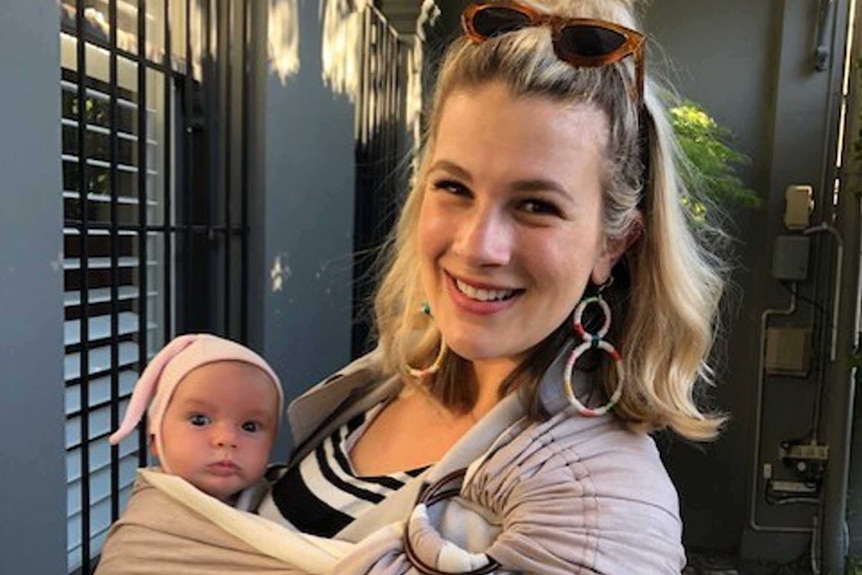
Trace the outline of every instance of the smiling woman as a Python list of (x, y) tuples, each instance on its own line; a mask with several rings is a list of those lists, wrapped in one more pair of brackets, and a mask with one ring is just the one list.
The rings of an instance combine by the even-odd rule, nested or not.
[[(723, 417), (701, 411), (692, 399), (710, 371), (705, 362), (713, 341), (715, 315), (723, 286), (720, 262), (699, 245), (688, 228), (667, 114), (644, 70), (644, 41), (628, 0), (582, 0), (523, 3), (508, 1), (471, 5), (463, 14), (465, 34), (448, 49), (438, 77), (420, 169), (404, 205), (375, 300), (378, 348), (295, 401), (289, 412), (298, 448), (259, 513), (297, 531), (359, 543), (337, 566), (336, 572), (678, 574), (685, 564), (677, 497), (648, 432), (664, 428), (690, 439), (714, 438)], [(381, 529), (396, 522), (403, 530)]]

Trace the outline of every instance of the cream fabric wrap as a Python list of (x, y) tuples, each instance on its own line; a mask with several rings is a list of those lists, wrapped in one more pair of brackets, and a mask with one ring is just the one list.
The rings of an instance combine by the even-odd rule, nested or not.
[(174, 574), (195, 575), (224, 574), (249, 575), (253, 574), (296, 575), (328, 572), (337, 561), (352, 548), (353, 544), (309, 536), (295, 532), (250, 513), (235, 509), (200, 491), (179, 477), (141, 468), (126, 511), (112, 527), (101, 556), (97, 571), (98, 575), (141, 575)]
[[(396, 523), (385, 526), (358, 543), (353, 543), (303, 534), (253, 514), (235, 509), (201, 492), (179, 477), (148, 469), (141, 469), (126, 512), (112, 527), (96, 572), (100, 575), (154, 575), (171, 574), (198, 575), (219, 574), (326, 575), (333, 574), (358, 575), (362, 573), (389, 574), (418, 574), (403, 554), (403, 525)], [(431, 564), (448, 571), (459, 572), (487, 564), (484, 555), (470, 553), (442, 540), (428, 522), (415, 531), (415, 547)]]

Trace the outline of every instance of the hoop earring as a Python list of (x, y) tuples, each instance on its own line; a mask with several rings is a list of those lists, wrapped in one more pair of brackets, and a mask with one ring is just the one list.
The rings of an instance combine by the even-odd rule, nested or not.
[[(434, 361), (429, 367), (422, 369), (418, 369), (406, 364), (406, 368), (409, 375), (418, 379), (420, 379), (438, 372), (448, 349), (441, 333), (440, 340), (440, 345), (438, 354)], [(421, 306), (420, 309), (423, 314), (429, 317), (432, 317), (430, 305), (426, 300)]]
[(429, 367), (422, 369), (415, 368), (407, 364), (406, 367), (408, 374), (418, 379), (437, 373), (441, 366), (448, 349), (441, 335), (440, 345), (437, 357)]
[[(601, 288), (598, 295), (583, 299), (576, 308), (573, 316), (574, 328), (576, 332), (583, 340), (572, 352), (566, 365), (564, 380), (564, 391), (570, 403), (574, 406), (583, 417), (595, 417), (603, 415), (610, 411), (622, 396), (623, 384), (622, 357), (615, 347), (603, 339), (608, 332), (611, 324), (611, 314), (609, 306), (601, 296)], [(572, 376), (576, 360), (587, 350), (597, 348), (606, 352), (613, 359), (617, 374), (617, 387), (607, 403), (597, 408), (589, 408), (583, 405), (576, 397), (572, 382)], [(584, 327), (582, 321), (584, 311), (591, 304), (597, 304), (601, 309), (604, 315), (604, 323), (597, 333), (588, 332)]]

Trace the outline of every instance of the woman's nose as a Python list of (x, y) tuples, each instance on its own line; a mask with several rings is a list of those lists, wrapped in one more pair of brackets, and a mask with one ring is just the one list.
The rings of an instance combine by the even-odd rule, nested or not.
[(501, 210), (493, 206), (477, 206), (460, 219), (452, 224), (456, 226), (456, 239), (454, 247), (455, 252), (474, 266), (499, 266), (506, 265), (511, 258), (512, 246), (512, 228), (505, 215)]

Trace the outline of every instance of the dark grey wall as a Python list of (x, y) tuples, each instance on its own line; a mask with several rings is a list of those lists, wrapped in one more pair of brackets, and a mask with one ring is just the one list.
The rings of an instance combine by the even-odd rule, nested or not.
[[(653, 72), (658, 72), (683, 95), (703, 105), (719, 122), (733, 131), (735, 147), (752, 158), (751, 166), (743, 170), (744, 179), (763, 199), (769, 195), (772, 88), (775, 74), (770, 69), (777, 59), (775, 53), (774, 2), (751, 2), (744, 0), (726, 0), (720, 3), (703, 0), (664, 0), (649, 5), (646, 27), (655, 37), (652, 53)], [(669, 446), (663, 454), (679, 490), (685, 526), (685, 539), (688, 546), (732, 550), (738, 546), (747, 517), (754, 415), (753, 411), (757, 358), (759, 320), (755, 295), (765, 255), (757, 249), (766, 239), (763, 226), (751, 225), (764, 213), (740, 210), (734, 213), (734, 235), (741, 239), (736, 248), (739, 260), (725, 320), (730, 329), (722, 349), (727, 358), (714, 393), (717, 406), (731, 415), (731, 421), (721, 438), (714, 444), (695, 448), (679, 444)]]
[(0, 573), (65, 573), (66, 498), (64, 457), (62, 283), (62, 218), (60, 197), (59, 50), (59, 21), (56, 0), (31, 0), (27, 2), (4, 2), (0, 24), (0, 167), (3, 207), (0, 211), (0, 375), (0, 437), (4, 437), (0, 451), (0, 493), (4, 493), (0, 524)]
[[(253, 220), (261, 224), (252, 231), (251, 303), (250, 318), (252, 343), (261, 350), (281, 376), (288, 398), (296, 395), (350, 360), (354, 193), (354, 107), (345, 95), (336, 95), (322, 82), (321, 27), (318, 2), (299, 2), (300, 71), (285, 80), (268, 67), (265, 53), (258, 56), (257, 134), (251, 140), (261, 147), (251, 157), (259, 159), (252, 192), (255, 197)], [(260, 17), (257, 32), (265, 35)], [(282, 450), (275, 459), (287, 457)]]
[[(765, 200), (760, 210), (733, 210), (738, 260), (726, 313), (725, 362), (715, 394), (718, 405), (733, 417), (720, 441), (701, 450), (675, 445), (666, 452), (666, 461), (679, 487), (688, 546), (739, 551), (743, 556), (788, 561), (807, 549), (809, 537), (754, 530), (748, 525), (754, 443), (761, 313), (768, 308), (786, 307), (789, 294), (770, 277), (773, 239), (783, 231), (784, 190), (792, 183), (813, 184), (819, 206), (826, 205), (831, 146), (837, 119), (828, 117), (830, 98), (840, 75), (813, 71), (816, 3), (795, 0), (755, 2), (744, 0), (664, 0), (648, 5), (647, 26), (669, 58), (668, 75), (680, 93), (705, 105), (715, 118), (735, 133), (735, 146), (752, 158), (752, 165), (741, 171), (745, 180)], [(773, 462), (780, 473), (777, 455), (779, 442), (810, 433), (816, 386), (814, 379), (772, 378), (765, 381), (761, 462)], [(810, 526), (814, 508), (798, 505), (779, 508), (763, 504), (758, 489), (758, 523), (771, 526)], [(804, 302), (790, 323), (807, 324), (812, 321), (812, 308)], [(811, 277), (826, 275), (826, 250)]]

